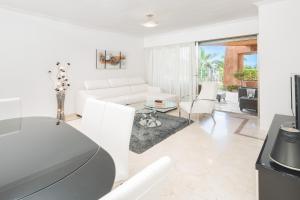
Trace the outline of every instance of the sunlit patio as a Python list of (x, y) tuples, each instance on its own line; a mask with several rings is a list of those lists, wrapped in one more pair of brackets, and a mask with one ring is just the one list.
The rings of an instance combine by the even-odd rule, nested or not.
[(213, 43), (214, 42), (208, 43), (200, 44), (199, 77), (199, 82), (204, 81), (217, 81), (219, 84), (219, 90), (218, 94), (219, 100), (216, 104), (216, 110), (234, 113), (257, 115), (257, 97), (258, 93), (257, 88), (257, 40), (252, 38), (253, 39), (246, 39)]

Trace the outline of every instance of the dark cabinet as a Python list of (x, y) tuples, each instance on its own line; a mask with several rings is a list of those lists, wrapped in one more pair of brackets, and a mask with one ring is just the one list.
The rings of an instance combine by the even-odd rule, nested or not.
[[(279, 130), (280, 126), (285, 122), (294, 120), (294, 118), (290, 116), (279, 115), (275, 115), (268, 133), (256, 163), (256, 168), (258, 171), (258, 184), (259, 200), (300, 200), (300, 172), (295, 171), (287, 169), (276, 164), (271, 161), (269, 156), (271, 152)], [(299, 154), (300, 157), (300, 151)]]

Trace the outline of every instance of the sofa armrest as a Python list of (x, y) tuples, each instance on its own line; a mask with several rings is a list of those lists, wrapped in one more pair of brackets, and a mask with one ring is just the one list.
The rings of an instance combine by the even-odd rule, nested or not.
[(148, 92), (153, 94), (157, 93), (161, 93), (161, 89), (158, 87), (148, 86)]
[(79, 91), (76, 98), (76, 114), (80, 115), (81, 117), (82, 115), (86, 101), (89, 98), (95, 98), (95, 97), (86, 93), (86, 91)]

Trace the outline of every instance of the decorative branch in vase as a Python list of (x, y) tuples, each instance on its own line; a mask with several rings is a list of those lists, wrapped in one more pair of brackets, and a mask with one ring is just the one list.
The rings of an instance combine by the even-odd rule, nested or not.
[(61, 63), (59, 62), (57, 62), (55, 68), (54, 66), (53, 70), (49, 70), (48, 72), (54, 85), (54, 89), (56, 93), (57, 103), (57, 119), (60, 121), (64, 121), (65, 119), (64, 108), (64, 104), (66, 92), (70, 85), (67, 73), (68, 68), (70, 67), (70, 63), (66, 63), (66, 65), (61, 65)]

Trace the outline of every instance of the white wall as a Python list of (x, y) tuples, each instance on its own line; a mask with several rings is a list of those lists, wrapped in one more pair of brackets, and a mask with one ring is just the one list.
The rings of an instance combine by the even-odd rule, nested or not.
[[(57, 61), (71, 63), (70, 77), (71, 87), (67, 94), (66, 105), (66, 112), (70, 113), (74, 112), (74, 103), (76, 91), (83, 87), (83, 81), (87, 79), (103, 79), (112, 77), (131, 76), (145, 76), (143, 50), (143, 39), (128, 36), (115, 33), (98, 31), (75, 26), (43, 18), (20, 14), (6, 10), (0, 10), (0, 22), (1, 26), (0, 33), (0, 98), (12, 97), (17, 96), (21, 97), (23, 102), (23, 115), (48, 115), (55, 116), (56, 101), (52, 86), (47, 73), (50, 67), (55, 65)], [(126, 52), (128, 60), (127, 61), (127, 70), (104, 71), (96, 70), (96, 49), (120, 50)]]
[(287, 1), (277, 2), (270, 4), (263, 4), (259, 6), (259, 48), (260, 82), (260, 106), (261, 128), (267, 130), (275, 113), (286, 114), (291, 114), (290, 103), (290, 91), (289, 78), (292, 73), (300, 73), (299, 53), (300, 41), (300, 25), (299, 21), (300, 17), (300, 0), (285, 0)]
[(258, 18), (246, 18), (242, 19), (233, 21), (229, 21), (221, 23), (193, 28), (165, 33), (157, 35), (145, 37), (144, 40), (144, 46), (146, 47), (161, 46), (174, 44), (190, 42), (199, 41), (203, 41), (241, 36), (257, 34), (258, 32)]

